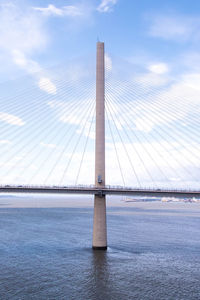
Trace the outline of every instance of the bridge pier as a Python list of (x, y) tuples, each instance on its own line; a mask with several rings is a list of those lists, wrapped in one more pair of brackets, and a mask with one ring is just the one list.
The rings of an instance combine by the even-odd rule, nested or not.
[[(104, 59), (104, 43), (100, 42), (97, 42), (96, 68), (96, 132), (95, 155), (95, 186), (99, 188), (105, 187), (105, 98), (104, 100), (105, 92), (105, 82)], [(107, 236), (106, 213), (106, 195), (94, 195), (94, 209), (93, 232), (93, 250), (107, 250)]]
[(95, 195), (94, 198), (94, 213), (93, 232), (93, 249), (96, 250), (106, 250), (107, 248), (107, 233), (106, 214), (106, 196), (103, 196), (101, 197), (97, 195)]

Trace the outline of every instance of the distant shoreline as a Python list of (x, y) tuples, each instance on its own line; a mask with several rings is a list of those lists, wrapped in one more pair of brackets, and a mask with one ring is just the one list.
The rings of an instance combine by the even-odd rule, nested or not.
[[(17, 195), (18, 196), (13, 195), (4, 197), (1, 194), (0, 199), (0, 212), (7, 208), (93, 208), (94, 203), (92, 195), (87, 197), (76, 196), (70, 197), (62, 196), (56, 197), (51, 195), (47, 196), (39, 195), (28, 196), (22, 195), (23, 196)], [(200, 217), (200, 202), (190, 203), (182, 201), (176, 202), (164, 202), (158, 199), (150, 200), (146, 199), (137, 199), (137, 201), (134, 199), (129, 199), (128, 201), (122, 197), (107, 197), (107, 209), (114, 207), (119, 208), (130, 208), (135, 209), (144, 210), (148, 212), (153, 211), (158, 211), (163, 213), (169, 211), (173, 212), (173, 216), (177, 209), (186, 214), (194, 212), (196, 216)]]

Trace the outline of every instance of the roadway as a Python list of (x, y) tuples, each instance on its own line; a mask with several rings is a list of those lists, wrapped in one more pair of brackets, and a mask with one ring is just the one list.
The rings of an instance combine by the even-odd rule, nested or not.
[(5, 185), (6, 186), (1, 185), (0, 188), (0, 193), (28, 193), (51, 194), (95, 194), (100, 196), (103, 195), (113, 195), (136, 196), (164, 197), (189, 198), (195, 197), (196, 198), (200, 198), (200, 190), (176, 190), (160, 189), (156, 189), (146, 188), (142, 189), (126, 187), (116, 186), (108, 186), (100, 188), (93, 186), (94, 185), (88, 186), (67, 186), (63, 187), (55, 186), (25, 186), (21, 185), (17, 186)]

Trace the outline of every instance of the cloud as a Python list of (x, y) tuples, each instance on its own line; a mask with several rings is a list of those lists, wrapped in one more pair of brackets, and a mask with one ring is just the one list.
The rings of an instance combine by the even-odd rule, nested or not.
[(146, 73), (138, 75), (133, 78), (134, 82), (136, 83), (136, 82), (141, 85), (145, 88), (147, 88), (152, 89), (152, 87), (160, 87), (166, 85), (168, 82), (169, 81), (167, 77), (163, 76), (160, 75), (163, 75), (155, 72), (150, 72), (152, 73)]
[[(89, 127), (89, 123), (85, 124), (85, 118), (87, 117), (88, 111), (86, 111), (85, 108), (85, 105), (84, 101), (81, 103), (79, 103), (79, 109), (73, 112), (69, 113), (67, 110), (68, 105), (66, 105), (64, 110), (61, 111), (57, 110), (59, 120), (63, 123), (74, 124), (72, 125), (77, 125), (78, 127), (77, 133), (80, 133), (83, 128), (84, 125), (85, 129), (85, 130)], [(80, 115), (82, 119), (83, 118), (82, 112), (85, 110), (85, 111), (85, 115), (84, 120), (83, 119), (81, 124), (80, 122)], [(92, 117), (90, 114), (90, 119), (91, 121)]]
[[(87, 118), (87, 114), (91, 109), (91, 102), (94, 102), (94, 98), (85, 98), (87, 99), (82, 98), (80, 99), (78, 94), (77, 93), (77, 98), (73, 98), (72, 96), (65, 102), (56, 100), (48, 101), (47, 104), (54, 112), (56, 117), (60, 122), (70, 124), (77, 125), (81, 128), (84, 123), (84, 120), (82, 120), (83, 119)], [(88, 88), (88, 93), (89, 95), (90, 91)], [(76, 110), (74, 107), (75, 103), (76, 105)], [(79, 123), (81, 119), (83, 123)], [(77, 91), (81, 93), (81, 90)]]
[(5, 52), (11, 57), (13, 62), (19, 67), (23, 69), (37, 79), (39, 88), (51, 94), (56, 94), (56, 88), (49, 78), (43, 75), (47, 72), (42, 68), (38, 62), (29, 57), (36, 51), (40, 51), (46, 47), (48, 43), (47, 35), (43, 28), (44, 23), (41, 17), (40, 17), (34, 12), (28, 8), (24, 7), (24, 10), (18, 6), (11, 3), (6, 3), (8, 4), (0, 5), (0, 51)]
[[(190, 128), (195, 130), (194, 125), (196, 121), (196, 114), (200, 112), (199, 103), (200, 105), (200, 88), (199, 84), (200, 80), (200, 73), (196, 72), (186, 73), (181, 75), (177, 75), (175, 79), (166, 72), (158, 75), (158, 71), (163, 72), (168, 69), (165, 65), (158, 68), (156, 63), (156, 68), (150, 68), (157, 72), (150, 72), (132, 76), (125, 82), (121, 81), (119, 85), (113, 80), (110, 86), (115, 86), (115, 88), (109, 88), (106, 92), (106, 101), (115, 103), (115, 106), (111, 107), (113, 117), (116, 121), (117, 130), (122, 130), (118, 121), (125, 126), (129, 125), (133, 130), (151, 134), (151, 133), (156, 134), (157, 130), (164, 130), (170, 136), (175, 136), (178, 132), (177, 128), (182, 129), (178, 131), (185, 136), (186, 140), (189, 134)], [(197, 130), (194, 136), (198, 136)], [(127, 107), (123, 105), (126, 101)], [(123, 117), (121, 120), (121, 114)], [(113, 121), (109, 118), (111, 122)]]
[(71, 124), (79, 124), (80, 122), (78, 113), (76, 114), (70, 114), (70, 115), (64, 112), (60, 115), (59, 119), (61, 122)]
[(39, 11), (45, 15), (50, 16), (65, 16), (74, 17), (81, 16), (83, 13), (79, 7), (75, 6), (63, 6), (62, 8), (58, 8), (51, 4), (49, 4), (48, 7), (44, 8), (40, 7), (33, 7), (33, 9)]
[(24, 69), (29, 73), (33, 75), (38, 81), (38, 87), (49, 94), (56, 94), (57, 89), (55, 85), (49, 78), (45, 77), (43, 77), (43, 73), (45, 73), (45, 72), (42, 68), (37, 62), (27, 58), (21, 51), (17, 50), (13, 50), (12, 53), (13, 57), (13, 61), (19, 66)]
[(40, 145), (48, 148), (56, 148), (56, 145), (54, 144), (52, 144), (41, 142)]
[(2, 121), (12, 125), (21, 126), (23, 126), (25, 123), (20, 117), (13, 115), (3, 112), (0, 112), (0, 121)]
[(169, 124), (176, 121), (181, 121), (183, 125), (185, 121), (187, 125), (193, 121), (193, 113), (199, 111), (200, 97), (200, 89), (199, 85), (200, 77), (200, 73), (189, 73), (181, 76), (178, 81), (172, 81), (169, 85), (159, 89), (152, 95), (148, 96), (143, 96), (143, 100), (141, 104), (136, 105), (133, 112), (140, 116), (133, 121), (138, 129), (144, 131), (149, 132), (157, 126), (161, 126), (163, 124)]
[(28, 59), (22, 51), (15, 49), (11, 51), (12, 57), (15, 64), (24, 69), (28, 72), (28, 73), (33, 74), (37, 72), (41, 72), (42, 70), (42, 69), (38, 63), (30, 59)]
[(0, 140), (0, 144), (11, 144), (11, 141), (7, 140)]
[(50, 108), (54, 110), (56, 117), (57, 115), (58, 120), (64, 123), (72, 124), (77, 125), (75, 124), (80, 124), (80, 113), (83, 108), (84, 103), (77, 105), (79, 108), (79, 109), (75, 111), (70, 111), (69, 108), (73, 105), (73, 101), (64, 102), (55, 100), (51, 101), (50, 101), (46, 104), (51, 107)]
[(83, 125), (85, 126), (80, 126), (76, 131), (77, 134), (83, 134), (84, 136), (89, 138), (93, 140), (95, 139), (96, 132), (95, 129), (95, 124), (94, 117), (90, 116), (89, 120)]
[(43, 90), (49, 94), (51, 94), (55, 95), (57, 90), (56, 86), (55, 86), (49, 78), (41, 77), (39, 81), (39, 86), (41, 90)]
[[(199, 86), (200, 78), (200, 73), (187, 73), (189, 74), (185, 74), (182, 79), (184, 84), (187, 89), (190, 88), (193, 90), (193, 89), (197, 91), (198, 92), (200, 92), (200, 84)], [(195, 98), (193, 94), (193, 96), (191, 100), (194, 100), (196, 103), (196, 100), (200, 103), (199, 97), (200, 95), (198, 94), (197, 93)]]
[(83, 62), (78, 62), (80, 63), (74, 62), (71, 64), (70, 62), (66, 67), (65, 74), (65, 78), (71, 79), (69, 80), (75, 84), (84, 80), (88, 77), (91, 76), (91, 73), (89, 68), (88, 67), (87, 69), (88, 65), (83, 65)]
[(111, 11), (113, 6), (117, 3), (117, 0), (102, 0), (100, 4), (97, 8), (98, 11), (102, 13), (110, 12)]
[(105, 67), (106, 71), (111, 71), (112, 69), (112, 60), (110, 56), (106, 53), (105, 54)]
[(200, 36), (200, 18), (181, 15), (165, 16), (167, 15), (158, 15), (153, 17), (152, 23), (150, 27), (149, 34), (154, 37), (157, 37), (162, 38), (167, 40), (182, 41), (195, 40), (199, 40)]
[[(144, 141), (140, 143), (136, 142), (133, 144), (124, 142), (124, 146), (122, 143), (116, 142), (114, 147), (114, 143), (106, 143), (106, 162), (107, 184), (123, 184), (115, 152), (115, 148), (116, 146), (117, 151), (120, 156), (120, 162), (126, 185), (132, 186), (139, 186), (130, 163), (131, 160), (137, 175), (143, 187), (148, 186), (155, 186), (172, 188), (174, 187), (185, 188), (187, 181), (191, 182), (191, 186), (198, 185), (199, 169), (199, 159), (197, 159), (200, 148), (199, 143), (193, 143), (193, 144), (182, 141), (183, 143), (181, 147), (178, 142), (174, 141), (168, 142), (164, 140), (157, 141), (153, 140), (152, 142)], [(129, 160), (124, 148), (125, 147), (131, 159)], [(191, 153), (196, 154), (191, 159)], [(175, 176), (177, 180), (174, 180)]]
[(6, 4), (0, 4), (0, 37), (1, 35), (0, 44), (0, 48), (10, 52), (17, 50), (23, 53), (30, 53), (36, 50), (42, 49), (46, 46), (47, 42), (47, 37), (44, 31), (43, 26), (43, 22), (41, 18), (24, 7), (23, 9), (15, 5), (10, 2)]
[(152, 73), (159, 74), (163, 74), (168, 72), (169, 70), (168, 65), (165, 63), (159, 63), (155, 64), (152, 64), (148, 66), (148, 70), (152, 72)]

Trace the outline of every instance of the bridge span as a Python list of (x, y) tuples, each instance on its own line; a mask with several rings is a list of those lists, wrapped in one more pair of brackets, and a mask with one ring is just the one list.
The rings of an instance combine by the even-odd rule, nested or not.
[[(200, 198), (199, 176), (200, 172), (200, 135), (198, 130), (199, 116), (190, 112), (199, 110), (198, 105), (193, 103), (192, 99), (174, 94), (175, 99), (171, 98), (171, 89), (176, 81), (162, 85), (162, 89), (154, 87), (151, 81), (145, 79), (139, 80), (140, 73), (127, 81), (125, 76), (124, 80), (119, 79), (115, 83), (110, 76), (106, 77), (104, 43), (98, 41), (96, 49), (96, 98), (93, 86), (94, 80), (88, 82), (89, 77), (85, 76), (83, 81), (71, 79), (68, 72), (65, 79), (54, 76), (60, 91), (57, 96), (48, 92), (50, 99), (42, 93), (36, 97), (29, 88), (25, 94), (20, 115), (27, 116), (27, 125), (24, 130), (10, 130), (10, 126), (5, 130), (2, 124), (0, 174), (0, 194), (7, 193), (30, 193), (63, 195), (68, 194), (89, 194), (94, 196), (93, 238), (92, 247), (96, 250), (107, 250), (106, 197), (110, 195), (122, 196), (153, 197)], [(19, 118), (3, 112), (2, 121), (15, 125), (22, 125), (26, 123)], [(17, 109), (21, 95), (14, 95), (12, 103), (8, 97), (8, 111)], [(93, 149), (95, 149), (94, 182), (89, 177), (93, 173), (91, 163), (93, 164)], [(121, 177), (123, 186), (117, 186), (105, 185), (109, 182), (119, 182)], [(85, 183), (85, 178), (95, 185), (78, 185), (79, 181)], [(107, 158), (108, 164), (106, 169), (106, 141), (107, 143)], [(115, 162), (120, 173), (115, 173)], [(46, 91), (45, 84), (40, 90)], [(194, 96), (193, 89), (188, 95)], [(170, 190), (165, 187), (170, 182)], [(82, 172), (83, 180), (79, 179)], [(82, 170), (85, 162), (85, 172)], [(27, 103), (26, 97), (31, 98)], [(107, 167), (110, 172), (106, 175)], [(134, 185), (129, 188), (126, 184)], [(49, 113), (47, 115), (47, 104)], [(148, 188), (148, 184), (153, 188)]]
[(163, 197), (163, 196), (167, 197), (186, 198), (190, 198), (194, 197), (196, 198), (200, 198), (200, 191), (196, 190), (197, 191), (191, 190), (180, 190), (158, 189), (145, 188), (141, 189), (128, 187), (118, 186), (107, 186), (99, 188), (98, 186), (92, 186), (94, 185), (86, 186), (66, 186), (62, 187), (56, 186), (33, 186), (31, 185), (27, 186), (23, 185), (17, 186), (6, 185), (4, 186), (0, 186), (0, 193), (30, 193), (53, 194), (89, 194), (96, 195), (102, 197), (106, 195), (117, 195), (132, 196), (136, 196)]

